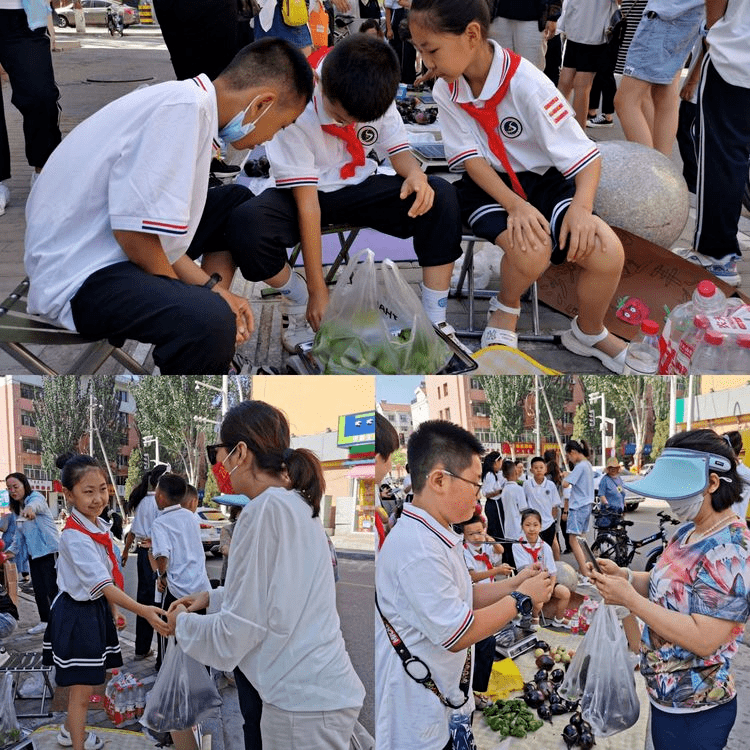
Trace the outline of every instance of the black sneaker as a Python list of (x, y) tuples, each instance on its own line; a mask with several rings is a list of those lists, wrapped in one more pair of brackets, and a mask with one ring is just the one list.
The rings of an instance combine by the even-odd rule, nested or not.
[(241, 168), (237, 165), (229, 164), (222, 160), (214, 157), (211, 162), (210, 171), (218, 176), (228, 176), (233, 175), (239, 172)]

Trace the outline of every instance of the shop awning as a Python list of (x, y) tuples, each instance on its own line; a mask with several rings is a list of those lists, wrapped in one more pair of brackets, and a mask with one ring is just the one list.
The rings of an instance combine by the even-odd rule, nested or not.
[(374, 479), (374, 463), (369, 463), (367, 464), (362, 464), (352, 467), (348, 474), (348, 477), (362, 479)]

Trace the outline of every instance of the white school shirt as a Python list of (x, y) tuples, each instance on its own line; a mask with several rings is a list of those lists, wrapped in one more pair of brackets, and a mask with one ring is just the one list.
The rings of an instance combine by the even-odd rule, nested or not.
[(210, 582), (206, 573), (204, 549), (201, 540), (198, 517), (191, 511), (176, 503), (159, 512), (153, 523), (151, 531), (152, 547), (151, 552), (154, 558), (164, 557), (168, 558), (167, 569), (167, 585), (171, 594), (177, 598), (210, 590)]
[(524, 482), (523, 487), (527, 502), (527, 506), (536, 510), (542, 515), (542, 530), (545, 530), (553, 524), (555, 519), (552, 515), (552, 508), (555, 506), (561, 506), (562, 502), (554, 482), (545, 477), (542, 483), (538, 484), (532, 476)]
[(551, 547), (539, 537), (534, 545), (529, 544), (524, 535), (520, 537), (522, 544), (514, 544), (513, 547), (514, 560), (518, 571), (534, 563), (533, 555), (523, 547), (527, 547), (533, 550), (541, 549), (541, 553), (538, 556), (537, 562), (552, 575), (556, 575), (557, 568)]
[(26, 206), (25, 267), (30, 280), (28, 310), (75, 331), (70, 302), (85, 280), (99, 269), (129, 260), (115, 238), (112, 230), (128, 230), (157, 235), (170, 264), (180, 258), (186, 251), (196, 231), (205, 204), (210, 161), (218, 129), (216, 95), (211, 81), (203, 74), (194, 79), (163, 83), (136, 90), (104, 107), (78, 125), (53, 152), (33, 188)]
[(156, 504), (154, 492), (148, 492), (141, 500), (136, 508), (133, 521), (131, 527), (131, 532), (138, 538), (150, 538), (153, 523), (159, 512), (158, 506)]
[[(499, 128), (511, 167), (517, 173), (528, 171), (543, 175), (553, 165), (567, 178), (571, 178), (600, 155), (596, 144), (588, 138), (576, 121), (571, 107), (547, 77), (530, 62), (522, 58), (505, 97), (498, 107)], [(433, 94), (439, 109), (439, 123), (451, 171), (464, 171), (467, 159), (482, 157), (497, 171), (505, 172), (499, 160), (491, 151), (484, 131), (476, 120), (461, 108), (458, 103), (472, 103), (479, 107), (494, 95), (506, 76), (510, 62), (509, 53), (493, 40), (489, 40), (495, 54), (482, 93), (475, 99), (464, 77), (450, 85), (440, 78), (434, 83)]]
[[(471, 544), (464, 542), (463, 547), (464, 560), (469, 571), (474, 570), (480, 572), (484, 572), (492, 567), (500, 565), (502, 561), (502, 555), (495, 552), (491, 545), (481, 545), (477, 547)], [(479, 580), (476, 584), (490, 583), (494, 581), (494, 576)], [(489, 564), (486, 560), (477, 559), (477, 555), (481, 555), (486, 553)]]
[(496, 491), (502, 488), (502, 486), (499, 482), (497, 477), (493, 471), (488, 472), (483, 480), (481, 489), (481, 493), (486, 499), (488, 494)]
[(728, 0), (726, 12), (708, 31), (707, 39), (711, 61), (724, 81), (735, 86), (750, 88), (750, 0)]
[(505, 537), (511, 539), (516, 539), (520, 537), (522, 533), (521, 526), (521, 511), (527, 507), (527, 500), (522, 486), (513, 481), (509, 481), (504, 485), (502, 493), (502, 502), (504, 513), (504, 525)]
[[(60, 592), (64, 592), (77, 601), (87, 601), (101, 598), (104, 587), (114, 584), (111, 562), (104, 546), (96, 542), (87, 535), (74, 529), (63, 529), (60, 538), (57, 562), (57, 584)], [(94, 526), (90, 521), (73, 509), (70, 514), (92, 533), (109, 533), (111, 524), (99, 518)]]
[(258, 691), (263, 701), (287, 711), (328, 711), (362, 706), (365, 692), (346, 651), (336, 607), (335, 583), (331, 570), (331, 557), (325, 532), (319, 518), (312, 518), (311, 508), (297, 492), (281, 488), (269, 488), (245, 505), (236, 523), (229, 555), (225, 586), (211, 591), (209, 614), (202, 616), (184, 612), (177, 617), (176, 636), (183, 650), (201, 662), (223, 670), (231, 670), (237, 665)]
[[(408, 505), (381, 549), (375, 574), (377, 598), (381, 610), (412, 654), (426, 663), (439, 690), (454, 704), (460, 704), (464, 697), (458, 686), (467, 654), (465, 648), (455, 653), (449, 650), (463, 635), (474, 621), (472, 583), (464, 560), (462, 537), (442, 526), (422, 508)], [(452, 710), (444, 706), (435, 694), (409, 677), (386, 634), (382, 620), (376, 612), (375, 643), (375, 702), (377, 747), (386, 750), (441, 750), (449, 737), (449, 720)], [(469, 701), (460, 712), (471, 711), (473, 699), (469, 690)]]
[[(289, 188), (312, 185), (322, 192), (331, 192), (347, 186), (360, 184), (376, 172), (377, 164), (373, 159), (365, 158), (365, 165), (356, 167), (354, 176), (344, 179), (340, 175), (341, 168), (352, 160), (345, 143), (341, 138), (323, 131), (321, 126), (325, 124), (337, 124), (325, 112), (322, 99), (322, 88), (318, 84), (311, 101), (301, 115), (293, 124), (278, 132), (266, 146), (267, 157), (271, 166), (271, 173), (277, 188)], [(394, 102), (380, 119), (367, 123), (356, 123), (354, 127), (366, 154), (374, 147), (381, 158), (410, 150), (407, 133)]]

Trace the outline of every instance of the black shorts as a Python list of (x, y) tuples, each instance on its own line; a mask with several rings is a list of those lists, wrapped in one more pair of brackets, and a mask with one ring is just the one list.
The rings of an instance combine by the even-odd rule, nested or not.
[[(551, 263), (556, 265), (566, 262), (567, 250), (559, 247), (559, 235), (563, 220), (575, 192), (575, 182), (571, 179), (566, 179), (556, 168), (552, 168), (542, 175), (530, 172), (520, 172), (517, 176), (530, 204), (540, 211), (550, 224), (552, 243)], [(494, 243), (499, 234), (507, 228), (507, 211), (472, 180), (468, 175), (464, 174), (456, 184), (463, 222), (469, 226), (476, 235)], [(510, 188), (510, 181), (508, 175), (504, 173), (497, 174)]]
[(569, 40), (567, 40), (565, 44), (562, 67), (574, 69), (579, 72), (588, 72), (595, 73), (603, 67), (607, 59), (608, 44), (593, 45), (580, 43)]
[(548, 528), (541, 531), (540, 536), (544, 542), (546, 542), (551, 548), (553, 545), (553, 543), (556, 536), (556, 521), (554, 521)]

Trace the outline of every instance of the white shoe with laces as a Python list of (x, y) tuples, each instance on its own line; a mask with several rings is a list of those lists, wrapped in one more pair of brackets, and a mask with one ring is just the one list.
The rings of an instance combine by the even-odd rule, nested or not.
[(298, 305), (292, 304), (285, 299), (281, 301), (282, 319), (282, 329), (281, 336), (282, 344), (289, 353), (295, 353), (298, 345), (312, 341), (315, 337), (315, 333), (306, 319), (307, 303)]
[(10, 203), (10, 191), (8, 187), (4, 184), (0, 183), (0, 217), (5, 213), (6, 206)]
[[(99, 750), (104, 747), (104, 743), (95, 733), (91, 732), (87, 736), (84, 745), (84, 750)], [(73, 747), (73, 742), (69, 732), (65, 727), (65, 725), (61, 725), (57, 737), (58, 744), (65, 747)]]
[(35, 635), (44, 633), (47, 627), (47, 622), (40, 622), (35, 626), (27, 630), (27, 633), (31, 635)]

